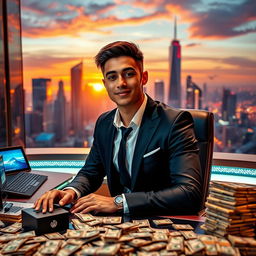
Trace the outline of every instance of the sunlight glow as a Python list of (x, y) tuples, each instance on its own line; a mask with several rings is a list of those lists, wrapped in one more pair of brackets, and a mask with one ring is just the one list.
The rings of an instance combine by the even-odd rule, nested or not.
[(91, 83), (88, 85), (92, 86), (95, 91), (99, 92), (103, 90), (104, 88), (104, 86), (102, 84), (98, 83)]

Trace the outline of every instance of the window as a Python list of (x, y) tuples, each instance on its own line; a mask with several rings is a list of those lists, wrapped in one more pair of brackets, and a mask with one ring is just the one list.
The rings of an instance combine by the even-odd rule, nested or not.
[(24, 98), (22, 68), (21, 41), (20, 18), (20, 4), (18, 0), (12, 0), (8, 1), (0, 1), (1, 9), (1, 22), (0, 26), (1, 28), (0, 35), (1, 39), (0, 46), (0, 67), (1, 71), (0, 80), (0, 146), (11, 145), (25, 145), (24, 115)]
[[(166, 1), (162, 3), (148, 1), (122, 1), (117, 5), (114, 0), (94, 1), (84, 1), (80, 0), (73, 2), (59, 1), (33, 1), (21, 0), (22, 35), (24, 74), (26, 138), (26, 147), (91, 147), (95, 121), (100, 114), (115, 107), (109, 99), (101, 81), (102, 77), (100, 72), (95, 66), (93, 58), (101, 47), (112, 41), (119, 40), (133, 41), (139, 45), (145, 56), (145, 67), (149, 72), (149, 82), (144, 89), (151, 97), (177, 107), (206, 109), (215, 113), (215, 151), (256, 154), (256, 136), (255, 132), (256, 110), (255, 68), (256, 64), (255, 49), (255, 39), (253, 15), (250, 10), (252, 4), (243, 1), (229, 2), (223, 0), (217, 3), (188, 1), (177, 3)], [(16, 123), (22, 123), (24, 119), (12, 117)], [(15, 93), (21, 96), (22, 92)]]

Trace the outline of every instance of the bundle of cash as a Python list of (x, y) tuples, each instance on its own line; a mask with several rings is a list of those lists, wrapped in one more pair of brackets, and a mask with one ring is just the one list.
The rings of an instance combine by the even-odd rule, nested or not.
[(205, 230), (209, 234), (221, 236), (231, 235), (251, 237), (255, 237), (256, 209), (256, 186), (247, 184), (239, 183), (222, 182), (218, 181), (212, 181), (210, 185), (210, 193), (207, 199), (206, 206), (206, 217), (205, 224), (201, 228)]
[[(19, 225), (11, 225), (1, 229), (0, 238), (0, 255), (25, 255), (44, 256), (49, 255), (66, 256), (70, 255), (79, 256), (85, 255), (104, 256), (113, 256), (117, 255), (122, 256), (155, 256), (208, 255), (215, 256), (220, 255), (231, 256), (250, 255), (256, 255), (256, 240), (252, 238), (248, 238), (231, 236), (227, 238), (220, 238), (210, 235), (199, 235), (195, 233), (190, 225), (172, 224), (166, 219), (160, 220), (154, 220), (151, 222), (159, 228), (152, 228), (149, 220), (136, 220), (132, 222), (125, 222), (120, 224), (120, 220), (113, 217), (102, 217), (100, 219), (91, 215), (82, 214), (71, 220), (75, 229), (69, 229), (64, 233), (49, 233), (37, 237), (33, 231), (22, 233)], [(87, 223), (97, 220), (98, 224), (90, 226)], [(168, 224), (173, 230), (166, 229), (160, 227)]]
[(256, 254), (256, 240), (252, 238), (248, 237), (241, 237), (230, 235), (228, 235), (228, 238), (232, 245), (233, 246), (239, 248), (240, 252), (242, 255), (255, 256)]

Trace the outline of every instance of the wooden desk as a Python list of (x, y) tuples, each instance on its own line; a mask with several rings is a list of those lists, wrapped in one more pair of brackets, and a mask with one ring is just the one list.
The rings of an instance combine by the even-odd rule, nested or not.
[(44, 175), (48, 176), (48, 178), (36, 192), (32, 197), (28, 198), (20, 198), (8, 196), (8, 201), (12, 201), (25, 202), (34, 203), (41, 195), (50, 190), (67, 181), (73, 177), (73, 174), (63, 173), (57, 172), (37, 171), (32, 171), (32, 173)]

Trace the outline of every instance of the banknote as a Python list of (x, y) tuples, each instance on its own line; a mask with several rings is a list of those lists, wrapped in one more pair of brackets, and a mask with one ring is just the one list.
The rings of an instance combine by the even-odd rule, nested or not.
[(39, 243), (34, 243), (32, 244), (27, 244), (20, 247), (17, 251), (13, 252), (12, 251), (12, 255), (32, 255), (33, 253), (37, 251), (37, 250), (41, 244)]
[(192, 239), (196, 239), (197, 238), (197, 234), (195, 232), (191, 231), (181, 231), (181, 233), (184, 237), (186, 240)]
[(122, 220), (122, 217), (118, 216), (115, 216), (111, 217), (105, 217), (102, 219), (102, 223), (104, 224), (108, 224), (112, 225), (117, 224), (121, 224)]
[(183, 242), (181, 243), (175, 243), (169, 242), (166, 247), (167, 252), (168, 251), (183, 252), (184, 250), (184, 246)]
[(95, 220), (95, 216), (94, 218), (91, 214), (89, 214), (75, 213), (74, 215), (80, 219), (81, 221), (85, 222), (89, 222)]
[(6, 227), (0, 229), (1, 232), (8, 233), (15, 233), (21, 230), (22, 226), (22, 223), (17, 223), (17, 222), (15, 223), (10, 225)]
[(4, 254), (11, 254), (15, 252), (20, 248), (22, 244), (24, 244), (27, 239), (17, 239), (15, 240), (10, 241), (2, 248), (1, 252)]
[(132, 241), (128, 242), (128, 244), (134, 247), (142, 247), (142, 246), (150, 244), (151, 242), (150, 240), (140, 239), (133, 239)]
[(142, 246), (141, 249), (148, 252), (157, 251), (161, 250), (162, 249), (166, 248), (166, 246), (167, 244), (163, 242), (157, 242), (159, 243), (154, 243), (146, 246)]
[(152, 241), (153, 240), (155, 242), (167, 242), (168, 240), (168, 235), (164, 233), (160, 232), (157, 232), (153, 233)]
[(33, 237), (33, 238), (26, 241), (25, 244), (40, 243), (46, 242), (48, 239), (44, 236), (36, 236), (38, 237)]
[(98, 248), (98, 250), (96, 252), (97, 255), (103, 255), (101, 256), (107, 255), (105, 256), (117, 255), (117, 253), (119, 250), (121, 245), (119, 244), (110, 244), (112, 245), (107, 245), (103, 247)]
[(172, 224), (172, 227), (177, 230), (193, 230), (194, 229), (191, 225), (187, 224)]
[(58, 232), (54, 232), (56, 233), (48, 233), (44, 235), (50, 240), (58, 240), (65, 239), (65, 237)]
[(104, 235), (102, 236), (105, 241), (117, 241), (121, 236), (122, 230), (118, 229), (120, 230), (116, 230), (108, 229)]
[(188, 247), (189, 247), (193, 254), (194, 254), (200, 251), (204, 250), (205, 246), (199, 239), (190, 239), (192, 240), (187, 240), (186, 243)]
[(152, 238), (152, 233), (150, 232), (138, 232), (134, 233), (130, 233), (130, 237), (131, 236), (134, 238)]
[(152, 220), (153, 223), (158, 226), (165, 225), (169, 225), (174, 223), (169, 219), (160, 219), (158, 220)]
[(148, 219), (142, 219), (140, 220), (133, 220), (132, 222), (136, 224), (138, 224), (138, 225), (140, 228), (145, 227), (150, 227), (150, 224)]
[(57, 253), (62, 243), (62, 241), (58, 240), (50, 240), (48, 241), (47, 241), (39, 252), (43, 254), (53, 255)]
[(75, 252), (79, 250), (81, 246), (80, 245), (70, 244), (66, 244), (62, 249), (58, 251), (57, 256), (67, 256), (71, 255)]

